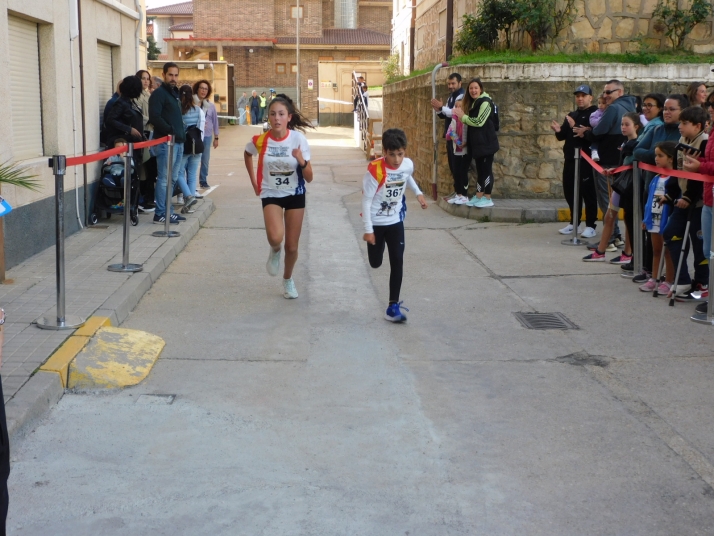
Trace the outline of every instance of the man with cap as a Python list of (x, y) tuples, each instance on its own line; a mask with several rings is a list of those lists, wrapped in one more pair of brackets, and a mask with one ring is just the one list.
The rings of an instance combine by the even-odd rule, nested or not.
[[(585, 205), (587, 235), (594, 236), (597, 217), (597, 195), (590, 165), (582, 158), (580, 165), (579, 189), (580, 193), (576, 208), (574, 204), (575, 165), (575, 151), (581, 149), (590, 154), (590, 142), (584, 138), (575, 135), (572, 129), (582, 126), (589, 126), (590, 115), (598, 108), (592, 104), (593, 96), (591, 87), (584, 84), (577, 87), (574, 92), (577, 109), (569, 113), (561, 126), (554, 119), (550, 125), (558, 140), (565, 141), (563, 148), (564, 153), (563, 186), (564, 195), (571, 211), (570, 223), (574, 209), (577, 214), (577, 221), (580, 222), (583, 200)], [(562, 234), (570, 234), (574, 231), (572, 222), (558, 231)]]

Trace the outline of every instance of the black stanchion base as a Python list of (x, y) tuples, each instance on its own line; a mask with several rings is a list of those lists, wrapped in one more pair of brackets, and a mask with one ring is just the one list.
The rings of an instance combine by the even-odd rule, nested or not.
[(66, 315), (63, 322), (56, 318), (41, 317), (36, 322), (37, 328), (48, 330), (71, 330), (76, 329), (85, 324), (85, 320), (78, 316)]
[(143, 266), (139, 264), (113, 264), (108, 266), (108, 271), (117, 272), (139, 272), (143, 270)]
[(152, 233), (152, 236), (157, 237), (179, 237), (180, 233), (176, 231), (157, 231)]
[(714, 321), (711, 321), (713, 320), (707, 318), (707, 314), (703, 313), (699, 313), (701, 314), (696, 314), (694, 315), (690, 318), (693, 322), (703, 324), (714, 325)]
[(574, 238), (562, 240), (561, 243), (562, 245), (577, 246), (586, 246), (590, 245), (588, 242), (580, 240), (580, 239), (576, 237), (572, 237)]

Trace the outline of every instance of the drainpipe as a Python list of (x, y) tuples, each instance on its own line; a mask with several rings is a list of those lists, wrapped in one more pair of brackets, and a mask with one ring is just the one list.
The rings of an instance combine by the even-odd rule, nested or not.
[(136, 63), (136, 67), (135, 71), (137, 72), (141, 69), (140, 62), (140, 34), (143, 22), (144, 22), (144, 15), (141, 6), (140, 0), (135, 0), (135, 6), (136, 10), (139, 14), (139, 18), (135, 32), (136, 47), (135, 58)]
[[(432, 131), (433, 135), (433, 163), (432, 186), (432, 196), (434, 200), (437, 200), (437, 180), (438, 158), (438, 146), (437, 123), (437, 113), (435, 110), (432, 111), (433, 119)], [(448, 62), (443, 62), (436, 65), (433, 70), (431, 79), (432, 89), (432, 99), (436, 99), (436, 75), (438, 70), (449, 65)]]
[[(77, 14), (78, 34), (79, 56), (80, 88), (80, 104), (82, 139), (82, 155), (87, 156), (86, 121), (85, 91), (84, 76), (83, 36), (82, 27), (82, 12), (81, 8), (82, 0), (77, 0)], [(89, 218), (89, 194), (88, 183), (87, 164), (83, 164), (84, 209), (84, 225), (87, 226)]]
[(447, 23), (445, 41), (446, 41), (445, 52), (445, 60), (448, 61), (451, 59), (452, 53), (454, 28), (453, 25), (453, 4), (454, 0), (447, 0), (447, 6), (446, 13)]

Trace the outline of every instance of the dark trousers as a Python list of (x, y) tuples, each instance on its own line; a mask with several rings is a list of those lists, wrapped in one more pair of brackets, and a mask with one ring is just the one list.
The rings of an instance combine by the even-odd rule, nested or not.
[(140, 192), (143, 198), (143, 203), (154, 203), (156, 178), (158, 177), (157, 161), (156, 157), (152, 157), (143, 164), (144, 180), (140, 181)]
[[(468, 196), (469, 174), (469, 169), (471, 161), (471, 156), (468, 154), (460, 156), (451, 154), (450, 166), (452, 169), (452, 173), (454, 180), (454, 189), (456, 193), (464, 196)], [(451, 142), (447, 145), (451, 146)]]
[(374, 226), (373, 230), (375, 237), (375, 245), (367, 244), (368, 255), (369, 263), (372, 268), (378, 268), (382, 265), (385, 244), (388, 250), (390, 265), (389, 298), (389, 303), (398, 303), (399, 299), (403, 274), (403, 257), (405, 245), (405, 238), (403, 221), (387, 226)]
[(9, 501), (8, 488), (7, 483), (10, 472), (10, 453), (8, 432), (1, 378), (0, 379), (0, 536), (5, 536), (6, 532), (6, 524)]
[[(708, 266), (703, 251), (703, 243), (701, 228), (701, 208), (682, 209), (675, 207), (667, 222), (663, 235), (664, 240), (676, 267), (682, 254), (680, 274), (678, 284), (692, 284), (688, 269), (687, 258), (691, 247), (693, 247), (694, 265), (694, 283), (708, 284)], [(683, 252), (682, 247), (686, 225), (688, 220), (690, 221), (689, 238)], [(672, 278), (675, 274), (668, 274)]]
[(487, 195), (491, 195), (494, 180), (492, 168), (494, 159), (494, 155), (489, 155), (481, 157), (475, 158), (474, 159), (478, 179), (477, 184), (477, 192)]
[(251, 108), (250, 112), (251, 114), (251, 124), (256, 126), (259, 122), (259, 118), (260, 110), (259, 108)]
[[(623, 192), (620, 197), (620, 208), (622, 208), (624, 212), (624, 220), (626, 228), (631, 240), (634, 240), (634, 207), (633, 205), (634, 201), (633, 190), (632, 187)], [(638, 227), (638, 233), (640, 228)]]
[[(592, 176), (592, 168), (583, 160), (581, 160), (580, 169), (579, 198), (576, 210), (578, 225), (581, 218), (583, 201), (585, 205), (586, 225), (594, 229), (596, 228), (597, 214), (597, 196), (595, 187), (595, 183)], [(571, 212), (571, 216), (570, 221), (572, 222), (573, 211), (575, 176), (575, 158), (566, 158), (564, 162), (563, 175), (563, 186), (564, 196)]]

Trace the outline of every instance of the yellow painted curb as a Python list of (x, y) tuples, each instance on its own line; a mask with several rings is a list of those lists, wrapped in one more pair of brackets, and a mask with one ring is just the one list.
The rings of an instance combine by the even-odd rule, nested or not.
[[(558, 208), (557, 211), (557, 217), (559, 222), (567, 222), (571, 221), (570, 213), (569, 209), (565, 208)], [(624, 219), (624, 210), (620, 209), (618, 213), (619, 219)], [(603, 215), (602, 211), (598, 208), (598, 220), (603, 220)], [(581, 220), (584, 221), (585, 219), (585, 210), (583, 209), (581, 216)]]
[(104, 326), (111, 326), (111, 320), (107, 317), (90, 317), (81, 328), (77, 329), (52, 355), (40, 368), (40, 370), (51, 372), (55, 372), (59, 374), (64, 388), (67, 388), (69, 366), (72, 361), (82, 349), (86, 346), (90, 339), (96, 332), (100, 328)]
[(121, 388), (138, 384), (147, 377), (165, 345), (165, 341), (160, 337), (141, 331), (110, 327), (102, 327), (70, 364), (68, 375), (68, 388), (81, 390)]

